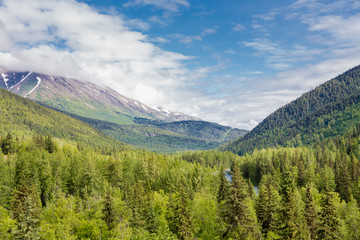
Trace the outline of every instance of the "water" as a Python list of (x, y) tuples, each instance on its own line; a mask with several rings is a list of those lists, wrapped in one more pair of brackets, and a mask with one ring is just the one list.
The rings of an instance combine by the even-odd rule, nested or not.
[[(225, 169), (225, 173), (226, 175), (225, 176), (228, 181), (231, 182), (232, 180), (232, 178), (231, 180), (232, 176), (230, 172), (230, 169)], [(257, 196), (258, 194), (258, 186), (254, 186), (254, 189)]]

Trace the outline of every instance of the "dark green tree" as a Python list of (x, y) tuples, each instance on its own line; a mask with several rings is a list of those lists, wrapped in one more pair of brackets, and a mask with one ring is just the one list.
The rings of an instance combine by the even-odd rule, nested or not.
[(13, 195), (11, 208), (13, 216), (17, 223), (17, 228), (14, 232), (15, 239), (27, 239), (25, 240), (40, 239), (39, 231), (41, 211), (39, 198), (36, 192), (36, 189), (32, 186), (28, 186), (26, 182), (23, 182), (16, 187)]
[(253, 208), (250, 206), (253, 205), (252, 199), (250, 198), (249, 189), (248, 185), (241, 175), (239, 166), (236, 162), (232, 168), (231, 174), (232, 176), (232, 180), (230, 184), (229, 192), (228, 205), (227, 204), (229, 217), (228, 218), (228, 226), (227, 230), (224, 234), (224, 237), (228, 235), (233, 238), (238, 239), (249, 239), (258, 237), (258, 228), (256, 219), (256, 215)]
[(10, 154), (15, 152), (15, 146), (12, 134), (9, 131), (6, 136), (1, 142), (1, 146), (2, 152), (6, 155)]
[(342, 239), (341, 235), (340, 234), (340, 220), (336, 209), (335, 202), (335, 193), (331, 192), (326, 192), (322, 198), (321, 206), (322, 208), (320, 214), (320, 224), (318, 232), (319, 239), (326, 240), (330, 240)]
[(184, 180), (181, 180), (180, 188), (178, 193), (174, 194), (172, 198), (170, 199), (170, 203), (169, 208), (171, 212), (168, 220), (169, 222), (170, 229), (173, 233), (177, 235), (179, 239), (191, 239), (193, 235), (192, 217), (189, 209), (190, 205), (190, 199), (187, 190), (186, 185)]
[(280, 213), (281, 209), (280, 204), (281, 198), (275, 186), (271, 176), (267, 175), (264, 175), (260, 185), (258, 198), (256, 208), (257, 212), (258, 220), (262, 227), (262, 231), (267, 238), (268, 232), (272, 232), (274, 235), (278, 235), (280, 222), (279, 221)]
[(229, 195), (229, 182), (226, 177), (225, 175), (226, 175), (225, 171), (223, 166), (222, 165), (220, 170), (219, 177), (219, 182), (220, 180), (219, 187), (217, 197), (218, 204), (219, 203), (227, 199)]
[(306, 191), (305, 210), (305, 217), (308, 227), (311, 239), (317, 239), (319, 224), (318, 214), (311, 190), (312, 185), (310, 183), (307, 187)]
[(282, 235), (283, 239), (290, 239), (305, 238), (307, 234), (306, 229), (306, 225), (302, 208), (302, 202), (301, 197), (296, 187), (294, 173), (286, 168), (283, 173), (282, 186), (282, 211), (281, 218), (282, 228), (281, 227)]
[(339, 153), (337, 154), (336, 161), (335, 170), (335, 174), (336, 192), (338, 192), (341, 198), (347, 202), (350, 200), (351, 194), (350, 185), (351, 187), (351, 178), (350, 173), (348, 167), (350, 162), (349, 158), (346, 153), (347, 152), (341, 152), (341, 154)]
[(102, 211), (103, 215), (102, 219), (104, 220), (107, 226), (110, 231), (115, 227), (116, 221), (116, 214), (112, 197), (111, 196), (111, 189), (109, 188), (106, 192), (103, 202), (103, 207)]
[(55, 150), (55, 145), (53, 140), (51, 136), (49, 135), (45, 137), (44, 145), (45, 151), (46, 149), (49, 153), (53, 153)]

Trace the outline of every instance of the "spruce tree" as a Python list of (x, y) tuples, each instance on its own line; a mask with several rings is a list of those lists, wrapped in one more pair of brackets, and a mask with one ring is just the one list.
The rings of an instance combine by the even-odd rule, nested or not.
[(301, 207), (301, 197), (295, 185), (295, 180), (293, 172), (285, 168), (283, 173), (282, 192), (282, 211), (281, 218), (282, 226), (281, 231), (282, 229), (282, 235), (284, 239), (288, 239), (301, 238), (308, 234), (304, 228), (306, 225), (303, 213)]
[(341, 239), (340, 230), (340, 219), (339, 219), (335, 204), (335, 193), (331, 192), (327, 192), (322, 198), (321, 206), (322, 208), (320, 214), (320, 224), (318, 232), (319, 239), (326, 240), (332, 240)]
[(226, 177), (225, 175), (226, 175), (225, 171), (223, 166), (222, 165), (220, 171), (219, 176), (219, 180), (220, 182), (218, 191), (217, 198), (218, 203), (227, 199), (228, 198), (229, 190), (229, 182)]
[(31, 197), (25, 197), (23, 205), (23, 209), (21, 213), (18, 215), (17, 224), (18, 225), (17, 230), (14, 231), (14, 236), (16, 240), (35, 240), (40, 239), (39, 231), (40, 221), (38, 214), (39, 210), (35, 206)]
[(14, 153), (15, 148), (12, 135), (9, 131), (6, 136), (1, 142), (1, 146), (2, 152), (6, 155), (13, 153)]
[(312, 193), (311, 192), (311, 185), (310, 183), (307, 187), (306, 192), (305, 211), (305, 216), (309, 231), (311, 239), (316, 239), (317, 237), (319, 225), (318, 219), (318, 215)]
[(114, 227), (116, 223), (116, 217), (114, 205), (111, 195), (111, 191), (110, 186), (109, 188), (106, 192), (103, 203), (103, 207), (102, 211), (103, 215), (102, 219), (104, 220), (109, 230), (111, 231)]
[(257, 205), (257, 212), (258, 220), (262, 227), (263, 234), (267, 237), (268, 232), (272, 232), (274, 235), (278, 235), (280, 210), (281, 210), (280, 204), (281, 198), (276, 188), (272, 179), (270, 175), (264, 175), (260, 185), (258, 198)]
[(190, 205), (190, 200), (188, 194), (186, 190), (186, 186), (184, 180), (182, 180), (181, 183), (179, 192), (173, 195), (172, 199), (170, 199), (170, 205), (169, 207), (171, 212), (168, 220), (169, 220), (170, 229), (173, 233), (177, 235), (179, 239), (183, 240), (186, 239), (191, 239), (193, 235), (193, 230), (191, 213), (189, 209)]
[(16, 188), (13, 195), (11, 208), (13, 216), (17, 223), (17, 228), (14, 232), (15, 239), (39, 239), (39, 231), (41, 210), (40, 205), (40, 201), (36, 191), (34, 187), (22, 181)]
[(49, 153), (53, 153), (55, 150), (55, 145), (53, 140), (51, 136), (49, 135), (45, 137), (44, 147), (46, 151), (47, 150)]
[(250, 197), (248, 185), (241, 175), (239, 167), (237, 163), (234, 163), (232, 170), (232, 180), (230, 186), (230, 193), (228, 201), (228, 208), (229, 215), (228, 224), (228, 228), (224, 236), (228, 235), (236, 239), (248, 239), (255, 238), (259, 232), (257, 224), (256, 215), (253, 209), (249, 206), (253, 204), (253, 203)]

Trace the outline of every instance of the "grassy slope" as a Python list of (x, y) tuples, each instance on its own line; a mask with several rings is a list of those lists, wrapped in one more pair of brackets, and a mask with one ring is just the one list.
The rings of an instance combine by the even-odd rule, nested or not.
[(74, 141), (81, 141), (87, 144), (95, 146), (117, 146), (115, 147), (126, 146), (122, 143), (118, 142), (89, 125), (83, 122), (73, 118), (67, 115), (42, 106), (30, 100), (26, 99), (2, 89), (0, 89), (0, 135), (4, 135), (10, 131), (21, 136), (31, 135), (35, 133), (46, 135), (51, 135), (58, 138), (71, 140)]

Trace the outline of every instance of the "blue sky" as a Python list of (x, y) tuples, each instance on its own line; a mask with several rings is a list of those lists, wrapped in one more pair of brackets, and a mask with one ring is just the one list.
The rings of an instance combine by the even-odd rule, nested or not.
[(205, 120), (241, 128), (251, 129), (273, 111), (311, 89), (360, 63), (360, 0), (279, 0), (275, 1), (263, 0), (242, 1), (234, 0), (219, 1), (211, 0), (128, 0), (124, 1), (108, 0), (0, 0), (0, 66), (14, 70), (32, 70), (55, 75), (63, 75), (91, 81), (114, 88), (124, 95), (137, 99), (152, 107), (159, 106), (197, 116)]

